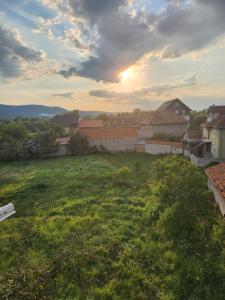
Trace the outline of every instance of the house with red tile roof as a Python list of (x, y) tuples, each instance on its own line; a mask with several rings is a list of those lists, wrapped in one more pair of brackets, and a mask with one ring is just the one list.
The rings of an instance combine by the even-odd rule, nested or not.
[(95, 147), (100, 148), (103, 146), (107, 151), (112, 152), (124, 152), (135, 151), (135, 143), (137, 142), (138, 134), (138, 128), (132, 127), (120, 127), (116, 128), (79, 128), (78, 133), (79, 134), (87, 138), (89, 142), (90, 146), (97, 146)]
[(219, 163), (221, 164), (208, 168), (207, 167), (206, 174), (208, 177), (208, 186), (209, 188), (214, 194), (216, 202), (218, 205), (220, 210), (223, 217), (225, 217), (225, 163)]
[(103, 120), (97, 119), (90, 120), (82, 119), (79, 122), (79, 128), (102, 128), (104, 127)]

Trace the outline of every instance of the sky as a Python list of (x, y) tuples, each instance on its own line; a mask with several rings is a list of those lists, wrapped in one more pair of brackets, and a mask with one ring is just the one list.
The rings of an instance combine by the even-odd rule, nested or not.
[(30, 104), (38, 104), (63, 107), (69, 109), (104, 111), (112, 112), (131, 111), (136, 108), (148, 110), (157, 108), (163, 101), (179, 98), (192, 109), (197, 110), (207, 108), (210, 104), (225, 105), (225, 0), (219, 0), (31, 0), (0, 0), (0, 103), (13, 105)]

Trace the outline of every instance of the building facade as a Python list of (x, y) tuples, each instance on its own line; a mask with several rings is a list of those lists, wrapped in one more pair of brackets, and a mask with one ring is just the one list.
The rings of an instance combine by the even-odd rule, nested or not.
[(108, 151), (113, 153), (120, 152), (134, 152), (135, 150), (135, 145), (137, 141), (138, 137), (138, 132), (137, 128), (132, 127), (128, 128), (124, 127), (125, 128), (80, 128), (78, 132), (81, 135), (87, 138), (89, 142), (90, 146), (95, 146), (100, 149), (102, 147), (103, 147)]

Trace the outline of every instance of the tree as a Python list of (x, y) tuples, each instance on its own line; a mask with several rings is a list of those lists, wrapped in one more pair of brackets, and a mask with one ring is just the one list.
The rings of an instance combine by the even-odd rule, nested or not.
[(69, 151), (73, 154), (72, 155), (86, 154), (90, 153), (90, 148), (89, 143), (86, 137), (82, 136), (78, 134), (73, 134), (75, 135), (71, 135), (70, 140), (68, 147)]

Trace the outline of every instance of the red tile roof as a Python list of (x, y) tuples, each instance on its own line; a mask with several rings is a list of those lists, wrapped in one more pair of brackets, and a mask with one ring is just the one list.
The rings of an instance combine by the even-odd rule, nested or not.
[(100, 128), (104, 127), (103, 120), (87, 120), (83, 119), (85, 120), (80, 120), (79, 125), (80, 128)]
[(221, 164), (208, 168), (207, 167), (206, 173), (208, 177), (211, 182), (218, 190), (225, 199), (225, 162), (223, 163), (219, 163)]
[(137, 133), (137, 128), (131, 127), (129, 128), (80, 128), (78, 131), (78, 133), (86, 137), (90, 140), (94, 140), (111, 139), (129, 139), (133, 138), (133, 139), (137, 138), (138, 134)]
[(154, 112), (151, 123), (154, 125), (159, 125), (176, 124), (187, 124), (188, 122), (188, 121), (183, 114), (177, 114), (173, 112), (164, 110), (158, 110)]
[(150, 140), (146, 140), (146, 144), (155, 144), (162, 145), (166, 145), (178, 148), (183, 148), (183, 143), (181, 142), (172, 141), (158, 140), (154, 140), (148, 139)]

